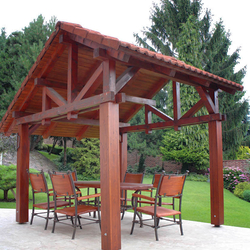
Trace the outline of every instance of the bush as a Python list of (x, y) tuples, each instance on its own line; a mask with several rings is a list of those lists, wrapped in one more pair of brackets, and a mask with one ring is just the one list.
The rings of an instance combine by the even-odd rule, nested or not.
[(208, 181), (208, 175), (204, 175), (195, 173), (190, 173), (188, 174), (186, 179), (190, 181), (208, 182), (206, 181)]
[[(51, 148), (53, 147), (53, 145), (48, 144), (47, 147), (47, 152), (50, 152), (51, 151), (52, 154), (54, 154), (58, 155), (63, 151), (63, 147), (58, 146), (56, 145), (53, 149)], [(52, 149), (53, 150), (52, 151), (51, 150)]]
[(231, 193), (232, 192), (235, 190), (236, 185), (240, 183), (241, 182), (248, 181), (248, 178), (246, 174), (238, 167), (225, 167), (223, 170), (223, 176), (224, 184), (224, 188), (228, 189)]
[(250, 183), (248, 182), (242, 182), (238, 184), (237, 184), (235, 189), (234, 191), (234, 195), (235, 195), (240, 198), (242, 199), (244, 198), (243, 193), (245, 190), (250, 190)]
[(158, 173), (162, 172), (163, 168), (162, 170), (162, 167), (158, 166), (154, 167), (146, 167), (145, 170), (145, 174), (148, 175), (154, 175), (155, 173), (156, 172), (160, 172)]
[(16, 188), (16, 166), (14, 165), (7, 166), (3, 165), (0, 165), (0, 190), (1, 188), (4, 192), (4, 200), (8, 200), (8, 191), (14, 188)]
[(240, 146), (239, 150), (236, 152), (237, 161), (238, 160), (245, 159), (249, 159), (250, 157), (250, 148), (247, 146)]
[(249, 202), (250, 202), (250, 190), (246, 190), (243, 192), (243, 196), (244, 200), (245, 200)]

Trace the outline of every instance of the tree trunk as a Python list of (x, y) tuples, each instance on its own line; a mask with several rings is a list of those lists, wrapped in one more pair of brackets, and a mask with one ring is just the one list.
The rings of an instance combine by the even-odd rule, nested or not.
[(58, 138), (55, 138), (53, 141), (53, 145), (51, 149), (50, 150), (49, 155), (51, 155), (52, 151), (54, 148), (58, 140)]
[(8, 190), (4, 190), (4, 200), (6, 200), (7, 202), (8, 198)]
[(33, 151), (38, 143), (39, 143), (42, 137), (40, 134), (39, 136), (37, 136), (36, 140), (32, 140), (35, 138), (31, 138), (33, 137), (31, 135), (30, 146), (30, 151)]

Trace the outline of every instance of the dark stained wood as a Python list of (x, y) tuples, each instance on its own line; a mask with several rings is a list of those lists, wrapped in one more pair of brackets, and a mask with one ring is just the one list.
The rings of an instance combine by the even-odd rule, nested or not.
[(42, 124), (36, 124), (32, 125), (29, 129), (29, 136), (33, 134), (41, 125)]
[(46, 93), (49, 98), (55, 102), (58, 106), (62, 106), (67, 104), (66, 100), (57, 92), (53, 89), (49, 87), (46, 87)]
[[(47, 88), (45, 87), (43, 87), (42, 98), (42, 112), (46, 112), (44, 111), (51, 109), (51, 100), (47, 95)], [(49, 125), (50, 123), (50, 118), (46, 118), (42, 119), (42, 125)]]
[(160, 122), (149, 124), (129, 126), (130, 127), (121, 127), (120, 129), (120, 133), (137, 132), (141, 132), (147, 130), (145, 129), (155, 130), (159, 129), (170, 128), (176, 126), (180, 127), (183, 126), (194, 125), (199, 124), (206, 123), (210, 121), (223, 121), (225, 120), (225, 116), (220, 114), (213, 114), (211, 115), (206, 115), (197, 117), (183, 118), (180, 119), (176, 121), (172, 120), (164, 122)]
[(161, 111), (154, 107), (149, 105), (145, 105), (145, 108), (148, 108), (146, 109), (152, 112), (159, 117), (165, 121), (173, 121), (173, 118), (172, 118)]
[(224, 186), (223, 181), (223, 161), (222, 138), (222, 130), (220, 121), (211, 121), (208, 123), (209, 129), (209, 143), (210, 165), (210, 184), (211, 218), (211, 224), (218, 226), (224, 224), (224, 209), (223, 190)]
[(124, 133), (120, 135), (120, 181), (121, 183), (124, 179), (125, 174), (127, 170), (127, 133)]
[(74, 111), (78, 111), (82, 109), (86, 109), (92, 107), (97, 106), (101, 103), (102, 103), (115, 100), (115, 97), (113, 92), (108, 92), (100, 95), (91, 97), (80, 101), (71, 103), (57, 108), (55, 108), (31, 115), (17, 119), (17, 124), (21, 124), (28, 123), (37, 122), (42, 120), (52, 118), (61, 115), (63, 115), (69, 112)]
[(102, 121), (100, 125), (100, 159), (102, 198), (101, 234), (102, 242), (102, 250), (114, 250), (121, 249), (121, 231), (120, 208), (120, 171), (119, 138), (119, 105), (109, 102), (100, 105), (100, 120)]
[(196, 89), (204, 103), (209, 113), (210, 114), (215, 113), (215, 106), (209, 94), (205, 88), (199, 86), (197, 87), (196, 88)]
[[(101, 74), (103, 70), (103, 64), (100, 64), (98, 68), (96, 70), (90, 77), (88, 80), (85, 85), (77, 96), (75, 100), (76, 101), (80, 101), (91, 89), (91, 95), (94, 92), (100, 83), (101, 82), (96, 81)], [(98, 84), (94, 85), (95, 81)]]
[[(178, 82), (173, 81), (173, 107), (174, 121), (180, 120), (179, 119), (181, 116), (181, 109), (180, 92), (180, 83)], [(177, 123), (174, 127), (174, 128), (177, 132), (180, 128), (177, 125)]]
[(116, 93), (120, 92), (127, 83), (136, 76), (136, 74), (139, 70), (139, 68), (134, 67), (130, 67), (126, 69), (123, 73), (123, 74), (118, 77), (116, 81)]
[(196, 104), (185, 113), (181, 118), (189, 118), (191, 117), (201, 109), (204, 105), (204, 104), (203, 100), (199, 100)]
[(53, 132), (57, 125), (55, 122), (51, 122), (51, 124), (49, 126), (42, 135), (44, 139), (47, 139), (51, 134)]
[(67, 87), (66, 83), (62, 83), (53, 81), (51, 81), (41, 78), (36, 78), (34, 81), (34, 85), (38, 87), (43, 86), (56, 88), (63, 89), (67, 89)]
[(26, 170), (28, 169), (29, 171), (29, 127), (28, 123), (23, 125), (19, 125), (18, 128), (19, 128), (18, 132), (19, 140), (17, 154), (17, 170), (16, 193), (16, 221), (20, 223), (24, 223), (29, 221), (28, 215), (29, 203), (29, 180), (28, 175)]

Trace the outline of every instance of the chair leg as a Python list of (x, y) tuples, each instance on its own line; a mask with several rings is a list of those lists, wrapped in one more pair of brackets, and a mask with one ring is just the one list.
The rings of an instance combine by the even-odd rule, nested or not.
[(30, 225), (32, 225), (34, 216), (34, 206), (32, 209), (32, 213), (31, 218)]
[(135, 223), (136, 215), (137, 211), (136, 213), (136, 209), (135, 209), (133, 218), (131, 230), (130, 235), (134, 234), (133, 233)]
[(179, 219), (180, 229), (181, 235), (183, 235), (183, 231), (182, 224), (181, 214), (179, 215)]
[(75, 222), (73, 226), (74, 229), (73, 230), (72, 241), (75, 237), (76, 230), (77, 224), (77, 220), (78, 216), (75, 216)]
[(48, 223), (49, 219), (49, 215), (50, 211), (48, 206), (47, 211), (47, 215), (46, 220), (45, 229), (43, 230), (47, 230)]
[(55, 229), (55, 225), (57, 220), (58, 222), (58, 218), (56, 213), (54, 211), (54, 219), (53, 224), (52, 233), (54, 233)]
[(156, 241), (160, 240), (158, 238), (158, 232), (157, 231), (159, 223), (159, 217), (158, 219), (155, 215), (154, 218), (154, 223), (155, 235)]
[(80, 218), (80, 216), (78, 216), (78, 221), (80, 229), (82, 229)]

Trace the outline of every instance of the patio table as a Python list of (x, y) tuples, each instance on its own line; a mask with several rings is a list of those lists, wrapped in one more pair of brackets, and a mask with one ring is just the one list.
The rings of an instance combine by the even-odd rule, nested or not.
[[(133, 190), (137, 192), (143, 190), (145, 190), (153, 188), (153, 185), (151, 184), (135, 183), (131, 183), (121, 182), (120, 185), (120, 189), (123, 190)], [(77, 186), (79, 188), (93, 188), (98, 189), (96, 188), (101, 188), (101, 184), (100, 181), (75, 181), (75, 186)]]

